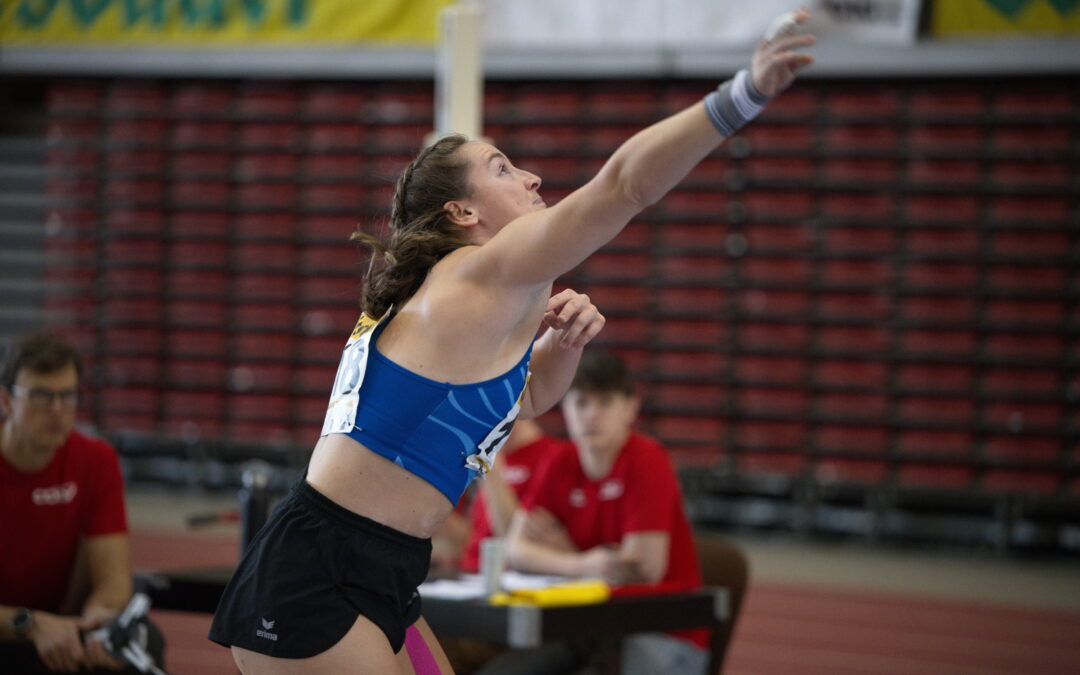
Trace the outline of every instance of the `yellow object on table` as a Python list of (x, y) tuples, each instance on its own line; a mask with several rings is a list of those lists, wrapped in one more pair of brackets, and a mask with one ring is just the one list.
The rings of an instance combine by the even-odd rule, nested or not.
[(610, 587), (601, 580), (584, 580), (561, 583), (538, 589), (525, 589), (495, 594), (489, 599), (492, 605), (525, 605), (545, 607), (591, 604), (604, 602), (610, 598)]

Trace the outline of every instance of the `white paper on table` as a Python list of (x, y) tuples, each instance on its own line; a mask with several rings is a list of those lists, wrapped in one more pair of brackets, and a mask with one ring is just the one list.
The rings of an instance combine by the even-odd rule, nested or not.
[[(422, 597), (426, 597), (456, 600), (464, 600), (484, 597), (484, 584), (482, 574), (465, 574), (455, 579), (439, 579), (422, 583), (418, 589)], [(504, 591), (531, 590), (544, 588), (568, 581), (567, 577), (548, 575), (529, 574), (508, 570), (501, 575), (501, 586)]]
[(485, 597), (483, 579), (480, 575), (464, 575), (455, 579), (441, 579), (423, 582), (418, 588), (421, 597), (440, 598), (454, 600), (462, 600)]
[(568, 582), (570, 578), (561, 576), (530, 574), (519, 572), (512, 570), (508, 570), (502, 574), (501, 581), (501, 585), (504, 591), (529, 590), (533, 590), (545, 588), (558, 584)]

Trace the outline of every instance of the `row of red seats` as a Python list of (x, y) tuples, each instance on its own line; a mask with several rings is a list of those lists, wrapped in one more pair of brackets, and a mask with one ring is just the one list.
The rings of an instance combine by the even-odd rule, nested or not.
[[(358, 83), (244, 82), (239, 84), (200, 82), (166, 83), (148, 80), (118, 80), (108, 83), (78, 81), (58, 84), (49, 91), (48, 106), (53, 114), (93, 114), (103, 109), (111, 113), (134, 115), (198, 115), (227, 113), (242, 116), (349, 116), (370, 106), (399, 115), (431, 112), (435, 89), (428, 83)], [(854, 85), (797, 86), (769, 108), (774, 117), (829, 115), (848, 118), (883, 119), (1039, 119), (1068, 117), (1073, 111), (1074, 101), (1056, 82), (1025, 79), (992, 92), (976, 83), (960, 86), (955, 83), (915, 83), (902, 87), (876, 84)], [(656, 82), (627, 83), (517, 83), (492, 81), (486, 84), (484, 107), (490, 117), (537, 115), (572, 117), (643, 117), (680, 109), (701, 98), (716, 83), (696, 80), (662, 84), (658, 93)]]

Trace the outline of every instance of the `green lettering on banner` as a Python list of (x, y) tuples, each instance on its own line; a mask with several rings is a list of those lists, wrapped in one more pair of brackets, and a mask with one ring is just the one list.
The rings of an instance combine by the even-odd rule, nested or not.
[(0, 42), (36, 46), (50, 44), (114, 45), (136, 44), (156, 47), (165, 44), (209, 44), (242, 46), (251, 44), (322, 45), (383, 44), (432, 44), (437, 36), (437, 12), (453, 0), (256, 0), (0, 0)]
[(1048, 0), (1049, 4), (1064, 18), (1076, 11), (1077, 7), (1080, 6), (1080, 0)]
[(71, 4), (72, 14), (78, 24), (85, 28), (89, 28), (109, 5), (111, 0), (69, 0)]
[[(1031, 4), (1032, 0), (986, 0), (987, 4), (995, 9), (1000, 13), (1014, 20)], [(1063, 18), (1065, 18), (1074, 11), (1080, 3), (1080, 0), (1046, 0), (1049, 5)]]
[(1029, 4), (1030, 0), (986, 0), (988, 4), (1002, 14), (1014, 20), (1025, 8)]
[(187, 26), (196, 26), (203, 22), (204, 17), (207, 25), (219, 27), (225, 24), (224, 0), (180, 0), (181, 13)]
[(15, 15), (22, 24), (32, 28), (39, 28), (47, 22), (56, 8), (57, 0), (22, 0), (17, 10)]
[(156, 28), (160, 29), (165, 26), (165, 9), (164, 4), (166, 0), (125, 0), (125, 7), (124, 18), (126, 26), (133, 27), (145, 19)]
[(308, 0), (289, 0), (286, 16), (288, 23), (294, 26), (300, 26), (304, 24), (308, 17)]
[[(206, 24), (217, 27), (224, 25), (235, 9), (241, 10), (251, 25), (260, 25), (266, 22), (268, 12), (266, 0), (179, 0), (182, 15), (187, 25), (196, 27), (206, 19)], [(309, 0), (286, 0), (284, 15), (288, 24), (295, 26), (303, 25), (308, 17), (308, 9)]]

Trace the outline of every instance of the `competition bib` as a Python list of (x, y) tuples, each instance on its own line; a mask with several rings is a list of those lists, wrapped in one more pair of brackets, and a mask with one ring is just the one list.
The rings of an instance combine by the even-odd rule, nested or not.
[[(344, 348), (332, 389), (327, 412), (321, 432), (321, 437), (333, 433), (348, 433), (354, 428), (360, 388), (363, 382), (369, 353), (371, 338), (380, 321), (372, 318), (366, 314), (362, 314), (354, 328)], [(390, 315), (389, 309), (383, 316)]]
[(513, 407), (509, 410), (502, 420), (478, 445), (475, 453), (467, 457), (465, 463), (466, 467), (482, 475), (487, 473), (491, 468), (498, 453), (505, 444), (509, 437), (518, 414), (521, 408), (522, 399), (531, 377), (531, 370), (526, 375), (524, 384)]

